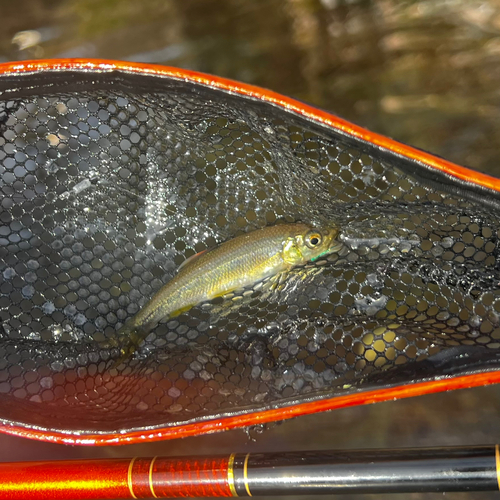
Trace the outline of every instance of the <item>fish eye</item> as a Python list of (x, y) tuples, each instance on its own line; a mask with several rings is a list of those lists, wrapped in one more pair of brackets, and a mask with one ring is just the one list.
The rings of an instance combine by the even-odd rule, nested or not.
[(321, 244), (322, 238), (320, 234), (316, 232), (312, 232), (308, 234), (307, 233), (305, 240), (306, 245), (310, 248), (314, 248)]

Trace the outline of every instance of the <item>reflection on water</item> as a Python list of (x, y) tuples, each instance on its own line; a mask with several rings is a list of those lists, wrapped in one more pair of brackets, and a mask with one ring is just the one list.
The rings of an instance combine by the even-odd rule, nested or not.
[[(142, 1), (132, 0), (19, 0), (12, 2), (3, 1), (2, 6), (2, 30), (0, 34), (0, 61), (55, 57), (99, 57), (161, 63), (207, 72), (263, 86), (320, 106), (363, 126), (436, 153), (454, 161), (500, 175), (500, 0), (430, 0), (424, 1), (370, 0), (225, 0)], [(265, 433), (256, 443), (249, 443), (242, 431), (178, 442), (129, 448), (67, 449), (0, 436), (5, 451), (0, 460), (97, 456), (205, 453), (254, 450), (374, 447), (493, 443), (500, 440), (494, 431), (500, 426), (498, 388), (493, 387), (360, 408), (355, 408), (288, 422)], [(433, 495), (408, 495), (399, 498), (438, 498)], [(453, 498), (490, 498), (489, 494), (476, 495)]]
[(268, 0), (242, 1), (188, 0), (181, 2), (123, 0), (119, 1), (79, 0), (48, 2), (41, 0), (21, 0), (7, 3), (3, 12), (3, 29), (0, 35), (0, 61), (45, 57), (101, 57), (160, 63), (203, 71), (260, 85), (315, 104), (371, 129), (434, 152), (455, 161), (499, 175), (500, 118), (497, 109), (500, 103), (500, 0), (399, 1), (335, 0)]

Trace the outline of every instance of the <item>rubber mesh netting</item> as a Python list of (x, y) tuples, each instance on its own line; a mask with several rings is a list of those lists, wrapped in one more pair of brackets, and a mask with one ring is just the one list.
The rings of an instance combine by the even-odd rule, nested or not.
[[(0, 419), (24, 425), (94, 433), (172, 425), (280, 406), (413, 379), (423, 365), (422, 377), (440, 375), (439, 365), (473, 352), (472, 359), (495, 359), (500, 346), (499, 243), (499, 210), (497, 201), (479, 202), (476, 188), (426, 174), (423, 167), (303, 118), (280, 107), (179, 80), (109, 75), (92, 76), (59, 73), (55, 76), (27, 76), (1, 82), (0, 107)], [(345, 249), (325, 260), (292, 270), (276, 289), (263, 283), (198, 306), (154, 329), (136, 353), (116, 368), (121, 341), (114, 332), (175, 274), (178, 266), (189, 256), (240, 234), (283, 221), (336, 222)]]

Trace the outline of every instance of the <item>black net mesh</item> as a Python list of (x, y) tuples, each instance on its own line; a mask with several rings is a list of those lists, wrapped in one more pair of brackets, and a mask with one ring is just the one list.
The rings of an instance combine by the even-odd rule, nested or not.
[[(430, 179), (424, 168), (323, 127), (276, 106), (175, 80), (112, 74), (88, 77), (82, 73), (4, 77), (0, 85), (0, 318), (0, 417), (6, 422), (70, 431), (104, 432), (166, 426), (275, 407), (386, 384), (442, 374), (445, 360), (453, 368), (465, 357), (482, 365), (495, 359), (500, 346), (499, 241), (499, 210), (492, 194), (479, 203), (477, 190), (444, 177)], [(292, 270), (276, 289), (263, 284), (202, 304), (154, 329), (136, 353), (119, 367), (114, 367), (122, 341), (115, 331), (168, 281), (187, 257), (240, 234), (282, 221), (324, 222), (333, 220), (340, 227), (344, 250), (320, 262)]]

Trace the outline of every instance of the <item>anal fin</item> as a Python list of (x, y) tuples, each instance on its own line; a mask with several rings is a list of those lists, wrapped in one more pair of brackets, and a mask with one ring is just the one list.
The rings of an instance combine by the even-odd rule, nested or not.
[(168, 315), (168, 319), (176, 317), (190, 310), (193, 306), (193, 304), (190, 304), (186, 306), (176, 310), (172, 312)]

